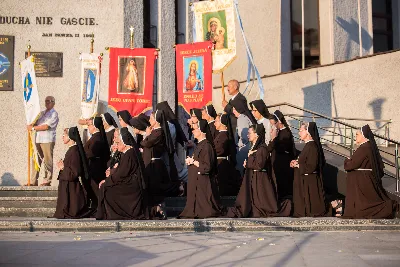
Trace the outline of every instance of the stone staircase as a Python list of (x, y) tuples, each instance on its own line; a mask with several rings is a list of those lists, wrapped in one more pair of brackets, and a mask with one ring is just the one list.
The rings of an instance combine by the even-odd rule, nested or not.
[[(48, 217), (54, 215), (57, 199), (57, 187), (38, 187), (16, 186), (2, 186), (0, 189), (0, 217)], [(176, 217), (183, 209), (186, 203), (186, 197), (175, 197), (173, 198), (167, 198), (166, 201), (167, 212), (169, 217)], [(225, 206), (232, 206), (235, 200), (235, 197), (222, 197), (222, 204)]]

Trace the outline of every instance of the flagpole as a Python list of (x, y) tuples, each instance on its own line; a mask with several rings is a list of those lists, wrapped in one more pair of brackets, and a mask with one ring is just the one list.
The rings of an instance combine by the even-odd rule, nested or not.
[[(31, 166), (31, 147), (32, 143), (31, 141), (30, 130), (27, 130), (28, 144), (28, 177), (27, 186), (30, 186)], [(27, 52), (27, 56), (29, 59), (31, 52), (30, 53), (31, 46), (28, 40)]]
[(361, 5), (360, 0), (358, 0), (358, 22), (359, 30), (358, 28), (359, 32), (359, 49), (360, 57), (364, 56), (363, 55), (362, 40), (362, 34), (361, 17)]
[(222, 91), (222, 95), (223, 101), (226, 101), (225, 93), (224, 86), (225, 88), (224, 81), (224, 74), (225, 73), (221, 72), (221, 79)]

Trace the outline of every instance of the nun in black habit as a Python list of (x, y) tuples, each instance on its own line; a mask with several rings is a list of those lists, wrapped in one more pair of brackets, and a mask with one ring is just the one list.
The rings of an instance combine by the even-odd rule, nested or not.
[(117, 112), (118, 119), (120, 124), (122, 128), (127, 128), (130, 134), (131, 134), (137, 144), (137, 138), (135, 134), (131, 125), (130, 126), (130, 121), (132, 118), (131, 114), (127, 110), (124, 110)]
[(163, 154), (166, 153), (170, 154), (174, 152), (174, 146), (170, 134), (168, 124), (162, 111), (157, 110), (151, 114), (150, 121), (151, 129), (149, 126), (146, 131), (146, 137), (141, 143), (143, 150), (143, 157), (145, 168), (145, 174), (148, 182), (149, 204), (152, 209), (150, 216), (155, 218), (166, 219), (167, 217), (164, 207), (164, 200), (166, 196), (175, 196), (179, 194), (179, 186), (175, 183), (171, 183), (167, 168), (162, 158)]
[[(98, 186), (100, 182), (106, 178), (105, 173), (107, 169), (107, 164), (110, 158), (110, 152), (105, 131), (103, 126), (103, 122), (101, 117), (95, 117), (94, 119), (88, 122), (88, 129), (91, 135), (90, 139), (85, 143), (84, 148), (88, 163), (90, 182), (93, 192), (98, 196)], [(97, 204), (97, 197), (96, 200), (92, 199), (93, 205)]]
[(398, 209), (398, 204), (395, 200), (391, 200), (382, 185), (382, 178), (384, 175), (384, 164), (372, 132), (368, 124), (356, 132), (356, 142), (359, 146), (351, 158), (344, 159), (344, 168), (347, 172), (347, 184), (345, 206), (343, 218), (356, 219), (386, 219), (393, 218)]
[(239, 172), (235, 169), (236, 163), (236, 147), (233, 132), (231, 127), (229, 115), (227, 114), (221, 114), (216, 117), (215, 124), (217, 132), (214, 142), (217, 158), (218, 166), (218, 170), (217, 181), (219, 192), (221, 196), (233, 196), (237, 195), (239, 189), (241, 184), (241, 177)]
[(279, 132), (271, 131), (271, 140), (268, 146), (268, 151), (272, 153), (273, 165), (273, 172), (275, 176), (277, 185), (278, 195), (279, 199), (288, 198), (292, 199), (293, 193), (293, 184), (294, 172), (290, 165), (291, 161), (297, 156), (297, 150), (296, 150), (292, 133), (282, 113), (278, 110), (276, 110), (273, 115), (272, 119), (270, 120), (273, 125), (275, 125)]
[(236, 167), (240, 172), (243, 176), (244, 167), (243, 169), (243, 163), (247, 157), (247, 155), (250, 149), (250, 143), (248, 139), (248, 130), (250, 126), (257, 123), (255, 119), (248, 108), (247, 103), (235, 98), (235, 99), (230, 102), (233, 107), (232, 112), (236, 116), (237, 120), (237, 126), (235, 130), (236, 134), (235, 139), (237, 146), (237, 152), (236, 159), (237, 163)]
[(103, 120), (103, 125), (106, 133), (107, 141), (109, 147), (110, 149), (113, 143), (115, 129), (119, 128), (113, 117), (108, 113), (105, 113), (101, 115), (101, 116)]
[(215, 177), (217, 173), (217, 161), (212, 138), (207, 121), (202, 120), (195, 124), (192, 125), (194, 137), (199, 141), (194, 151), (193, 157), (187, 157), (186, 162), (189, 167), (189, 176), (187, 194), (187, 199), (185, 207), (183, 211), (177, 218), (193, 218), (197, 219), (213, 217), (219, 217), (221, 214), (220, 199), (216, 182)]
[(241, 218), (248, 217), (258, 218), (263, 217), (282, 217), (289, 216), (291, 212), (291, 200), (286, 200), (281, 203), (278, 201), (275, 188), (276, 186), (271, 174), (271, 164), (270, 155), (264, 140), (265, 136), (265, 127), (261, 124), (251, 125), (248, 133), (252, 146), (248, 154), (248, 158), (244, 163), (246, 169), (242, 184), (234, 206), (228, 210), (227, 216), (233, 218), (237, 217)]
[(202, 113), (202, 119), (206, 120), (209, 124), (210, 131), (212, 135), (212, 136), (214, 140), (218, 132), (215, 126), (215, 120), (217, 116), (215, 109), (212, 104), (211, 104), (204, 107), (203, 106)]
[(331, 210), (328, 204), (325, 200), (325, 195), (322, 176), (324, 166), (326, 162), (317, 127), (315, 122), (310, 122), (310, 123), (302, 125), (299, 132), (300, 139), (306, 143), (297, 160), (292, 160), (290, 165), (294, 170), (293, 198), (294, 212), (293, 217), (325, 217), (331, 214)]
[(252, 113), (255, 118), (256, 119), (258, 124), (263, 124), (265, 129), (266, 134), (265, 135), (265, 141), (267, 145), (268, 145), (271, 139), (271, 125), (270, 120), (272, 116), (269, 111), (263, 100), (259, 99), (261, 100), (256, 100), (249, 103), (251, 108)]
[[(169, 105), (167, 101), (163, 101), (156, 105), (156, 110), (160, 110), (163, 111), (167, 122), (168, 122), (169, 129), (174, 146), (175, 152), (167, 158), (165, 156), (164, 161), (170, 174), (171, 180), (176, 181), (174, 180), (182, 181), (185, 183), (187, 182), (187, 178), (188, 172), (186, 165), (178, 158), (177, 151), (176, 143), (180, 144), (183, 148), (188, 141), (176, 116)], [(171, 166), (170, 162), (174, 162), (175, 163)]]
[(194, 137), (192, 131), (192, 126), (193, 124), (197, 124), (201, 119), (202, 121), (202, 111), (201, 109), (193, 108), (194, 109), (190, 109), (190, 117), (187, 122), (189, 126), (189, 139), (187, 146), (187, 154), (188, 156), (192, 156), (197, 143), (197, 141)]
[(129, 121), (129, 125), (133, 127), (133, 131), (135, 134), (137, 139), (137, 143), (140, 148), (140, 142), (145, 138), (146, 134), (146, 128), (149, 127), (150, 127), (149, 116), (145, 116), (147, 115), (141, 113), (136, 117), (132, 117)]
[(100, 182), (99, 204), (96, 215), (96, 219), (101, 220), (128, 220), (147, 219), (148, 215), (147, 208), (146, 183), (144, 175), (143, 164), (140, 162), (141, 158), (133, 147), (134, 141), (126, 128), (122, 128), (118, 144), (118, 149), (122, 154), (119, 163), (114, 172), (107, 170), (107, 178)]
[(58, 178), (59, 182), (58, 189), (58, 194), (56, 210), (53, 216), (54, 218), (63, 219), (76, 219), (89, 217), (94, 213), (89, 208), (89, 204), (87, 200), (85, 191), (79, 180), (80, 177), (83, 180), (88, 180), (89, 177), (85, 154), (77, 126), (64, 130), (63, 141), (69, 147), (65, 155), (64, 159), (57, 163), (57, 165), (60, 170)]

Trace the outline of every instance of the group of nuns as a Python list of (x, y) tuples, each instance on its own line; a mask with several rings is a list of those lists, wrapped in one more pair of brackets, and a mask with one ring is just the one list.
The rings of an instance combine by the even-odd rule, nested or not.
[[(215, 217), (245, 218), (278, 217), (325, 217), (335, 215), (344, 218), (393, 218), (398, 210), (397, 202), (390, 199), (382, 185), (383, 163), (372, 132), (368, 124), (357, 131), (356, 142), (359, 146), (351, 158), (345, 159), (344, 166), (347, 173), (347, 190), (345, 202), (340, 201), (326, 202), (322, 176), (325, 158), (315, 122), (303, 123), (299, 131), (299, 137), (305, 144), (301, 152), (296, 149), (293, 135), (282, 113), (278, 110), (271, 115), (262, 99), (250, 103), (250, 111), (245, 97), (240, 94), (229, 101), (222, 114), (217, 114), (213, 106), (208, 105), (201, 109), (191, 109), (188, 121), (190, 132), (185, 134), (174, 113), (166, 101), (159, 103), (149, 117), (143, 114), (133, 118), (126, 110), (117, 113), (120, 128), (109, 113), (85, 121), (91, 137), (83, 146), (77, 126), (64, 130), (63, 141), (68, 147), (64, 160), (57, 163), (60, 170), (57, 206), (54, 216), (59, 219), (94, 217), (100, 220), (166, 219), (165, 197), (187, 195), (185, 208), (178, 218), (193, 218), (197, 219)], [(237, 196), (233, 207), (222, 207), (220, 196)], [(187, 156), (184, 163), (177, 156), (176, 143), (187, 149)]]

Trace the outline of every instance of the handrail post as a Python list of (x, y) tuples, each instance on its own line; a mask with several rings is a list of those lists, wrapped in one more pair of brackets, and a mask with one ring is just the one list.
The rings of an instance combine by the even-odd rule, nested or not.
[[(386, 124), (385, 127), (385, 138), (388, 138), (388, 124)], [(385, 140), (385, 147), (388, 147), (388, 140)]]
[[(344, 145), (347, 146), (347, 127), (348, 126), (344, 125)], [(340, 130), (340, 125), (338, 127)]]
[(353, 128), (351, 128), (351, 138), (350, 142), (351, 140), (350, 145), (350, 158), (353, 154), (354, 146), (354, 139), (353, 132)]
[(399, 153), (398, 148), (398, 144), (396, 144), (395, 147), (395, 160), (396, 176), (396, 193), (400, 192), (399, 191), (399, 164), (398, 159)]

